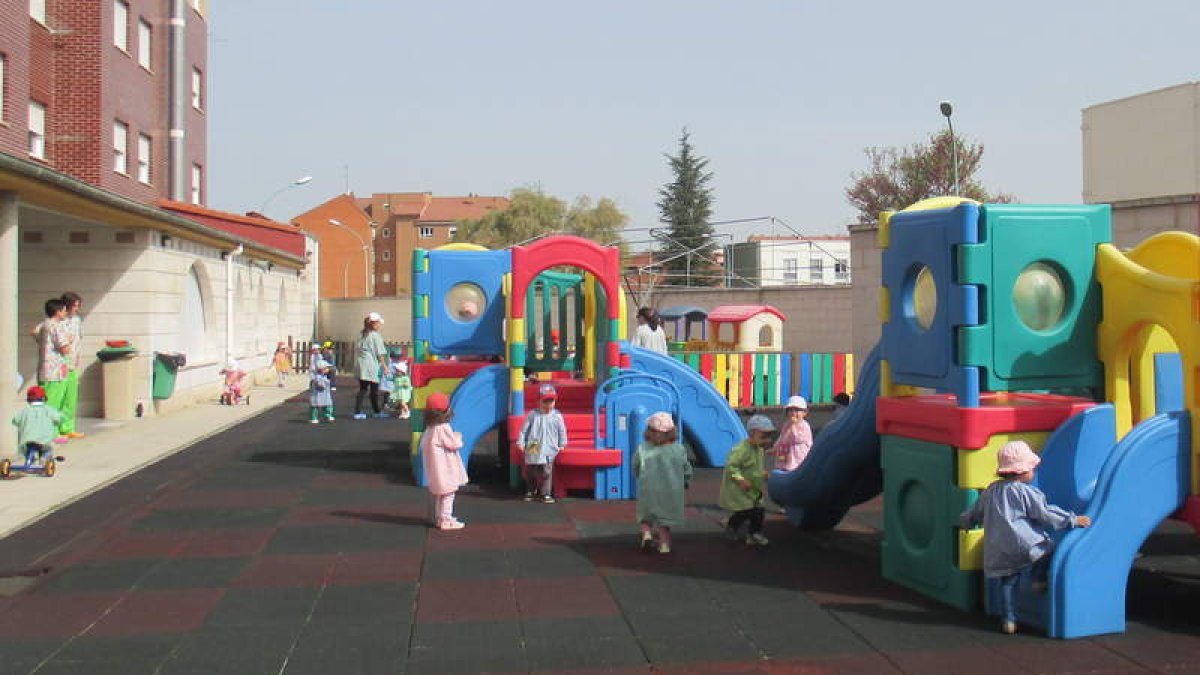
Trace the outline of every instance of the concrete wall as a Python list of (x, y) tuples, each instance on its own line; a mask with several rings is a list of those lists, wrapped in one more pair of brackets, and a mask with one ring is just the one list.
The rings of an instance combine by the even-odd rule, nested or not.
[(863, 225), (855, 224), (848, 227), (851, 237), (851, 265), (853, 280), (851, 293), (852, 315), (850, 319), (853, 347), (856, 363), (861, 363), (880, 339), (881, 329), (878, 309), (882, 275), (881, 250), (877, 240), (878, 228), (876, 224)]
[(337, 341), (353, 341), (357, 339), (363, 327), (363, 320), (369, 312), (378, 312), (385, 318), (381, 333), (386, 342), (412, 342), (412, 299), (407, 296), (391, 296), (389, 297), (337, 299), (326, 298), (320, 301), (317, 325), (317, 336), (321, 339), (329, 339)]
[[(788, 317), (782, 328), (783, 351), (833, 352), (849, 351), (853, 348), (852, 333), (852, 288), (847, 286), (820, 286), (796, 288), (781, 287), (754, 289), (687, 289), (655, 290), (645, 303), (658, 309), (676, 305), (694, 305), (709, 310), (719, 305), (767, 304), (779, 309)], [(630, 336), (636, 326), (634, 318), (637, 308), (632, 297), (626, 296), (630, 322)]]
[(1200, 83), (1192, 82), (1103, 103), (1082, 110), (1083, 162), (1083, 202), (1088, 203), (1109, 203), (1157, 197), (1200, 194), (1200, 155), (1197, 151), (1200, 134)]
[(1200, 235), (1200, 194), (1171, 198), (1151, 199), (1114, 203), (1112, 214), (1114, 243), (1120, 248), (1131, 248), (1154, 234), (1167, 231), (1182, 231)]
[[(100, 416), (102, 400), (101, 366), (94, 356), (107, 339), (129, 339), (139, 351), (135, 363), (135, 397), (144, 401), (147, 414), (188, 404), (200, 398), (216, 398), (225, 347), (226, 325), (225, 263), (217, 249), (174, 238), (164, 244), (157, 233), (144, 230), (125, 230), (28, 208), (20, 209), (19, 282), (19, 325), (31, 329), (44, 318), (43, 303), (69, 289), (82, 295), (84, 336), (79, 408), (81, 416)], [(235, 280), (233, 354), (247, 371), (267, 369), (277, 341), (308, 340), (313, 332), (313, 306), (311, 280), (293, 270), (252, 265), (242, 256), (234, 258)], [(154, 351), (182, 351), (189, 362), (179, 372), (173, 397), (151, 405), (151, 377)], [(187, 281), (193, 267), (200, 281), (205, 329), (200, 337), (184, 326), (199, 325), (196, 318), (181, 317)], [(28, 382), (36, 379), (37, 347), (24, 329), (19, 343), (18, 368)]]

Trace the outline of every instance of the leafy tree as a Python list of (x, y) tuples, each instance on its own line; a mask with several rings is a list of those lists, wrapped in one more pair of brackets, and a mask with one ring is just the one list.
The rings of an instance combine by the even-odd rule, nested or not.
[(587, 238), (605, 245), (621, 242), (621, 233), (628, 221), (628, 216), (621, 211), (613, 200), (605, 197), (594, 203), (590, 197), (580, 196), (569, 207), (563, 200), (545, 194), (540, 187), (517, 188), (511, 192), (509, 206), (505, 209), (490, 212), (479, 219), (459, 221), (454, 241), (475, 243), (494, 249), (500, 249), (551, 233), (571, 234)]
[(926, 198), (954, 194), (954, 151), (957, 150), (959, 195), (982, 202), (1005, 203), (1016, 201), (1012, 195), (1004, 193), (990, 194), (976, 177), (984, 151), (983, 145), (965, 142), (961, 136), (952, 137), (948, 129), (930, 136), (928, 142), (915, 144), (908, 148), (872, 147), (864, 149), (870, 167), (865, 171), (852, 173), (853, 184), (845, 190), (848, 201), (858, 211), (857, 218), (859, 223), (867, 224), (876, 222), (880, 213), (886, 210), (899, 210)]
[(690, 139), (690, 134), (685, 127), (680, 137), (678, 155), (666, 155), (674, 180), (660, 188), (657, 205), (660, 213), (660, 221), (668, 226), (666, 238), (658, 252), (669, 284), (683, 278), (685, 285), (715, 285), (724, 277), (714, 260), (714, 253), (717, 247), (712, 238), (713, 228), (710, 222), (713, 198), (710, 182), (714, 174), (707, 170), (708, 160), (695, 154)]

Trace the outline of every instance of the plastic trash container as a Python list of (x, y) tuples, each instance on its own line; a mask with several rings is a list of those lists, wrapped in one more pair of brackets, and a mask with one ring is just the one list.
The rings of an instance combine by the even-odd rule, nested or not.
[(128, 345), (121, 347), (107, 347), (98, 351), (96, 355), (102, 366), (102, 405), (104, 418), (111, 420), (129, 420), (135, 418), (136, 400), (134, 393), (134, 358), (137, 350), (132, 346)]
[(169, 399), (174, 393), (178, 370), (186, 364), (186, 359), (183, 354), (174, 352), (155, 352), (152, 381), (152, 398), (157, 399)]

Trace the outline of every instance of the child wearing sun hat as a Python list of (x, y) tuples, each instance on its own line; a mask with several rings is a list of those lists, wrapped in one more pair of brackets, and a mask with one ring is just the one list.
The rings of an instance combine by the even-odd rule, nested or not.
[(1054, 543), (1047, 532), (1072, 527), (1090, 527), (1091, 519), (1085, 515), (1076, 515), (1059, 507), (1047, 503), (1045, 494), (1030, 484), (1041, 459), (1024, 440), (1006, 442), (997, 453), (999, 479), (987, 487), (975, 503), (960, 516), (960, 526), (965, 529), (984, 525), (984, 577), (1000, 579), (1003, 611), (1002, 632), (1009, 634), (1016, 632), (1015, 593), (1021, 574), (1030, 572), (1035, 590), (1045, 590), (1048, 570)]
[(669, 412), (656, 412), (648, 418), (643, 443), (639, 444), (632, 461), (632, 470), (638, 481), (636, 516), (640, 526), (640, 546), (645, 552), (654, 548), (654, 538), (658, 538), (657, 551), (663, 555), (671, 551), (671, 529), (684, 524), (684, 492), (694, 472), (688, 459), (686, 448), (678, 442), (675, 422)]

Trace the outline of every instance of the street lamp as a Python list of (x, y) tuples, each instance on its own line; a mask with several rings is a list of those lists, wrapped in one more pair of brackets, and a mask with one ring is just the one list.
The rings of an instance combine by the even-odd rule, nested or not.
[[(331, 218), (327, 221), (333, 225), (347, 231), (355, 236), (361, 244), (364, 257), (364, 294), (368, 297), (372, 295), (370, 289), (370, 266), (369, 247), (365, 240), (356, 232), (351, 228), (336, 219)], [(348, 298), (348, 260), (343, 267), (343, 296)]]
[(313, 176), (303, 176), (279, 188), (265, 200), (258, 210), (258, 213), (264, 213), (267, 206), (274, 198), (284, 191), (291, 188), (305, 185), (313, 180)]
[(958, 195), (960, 190), (959, 181), (959, 171), (957, 153), (957, 144), (954, 133), (951, 119), (953, 110), (952, 104), (948, 101), (941, 101), (939, 107), (941, 113), (946, 119), (950, 133), (951, 146), (952, 152), (953, 176), (953, 184), (954, 194)]

